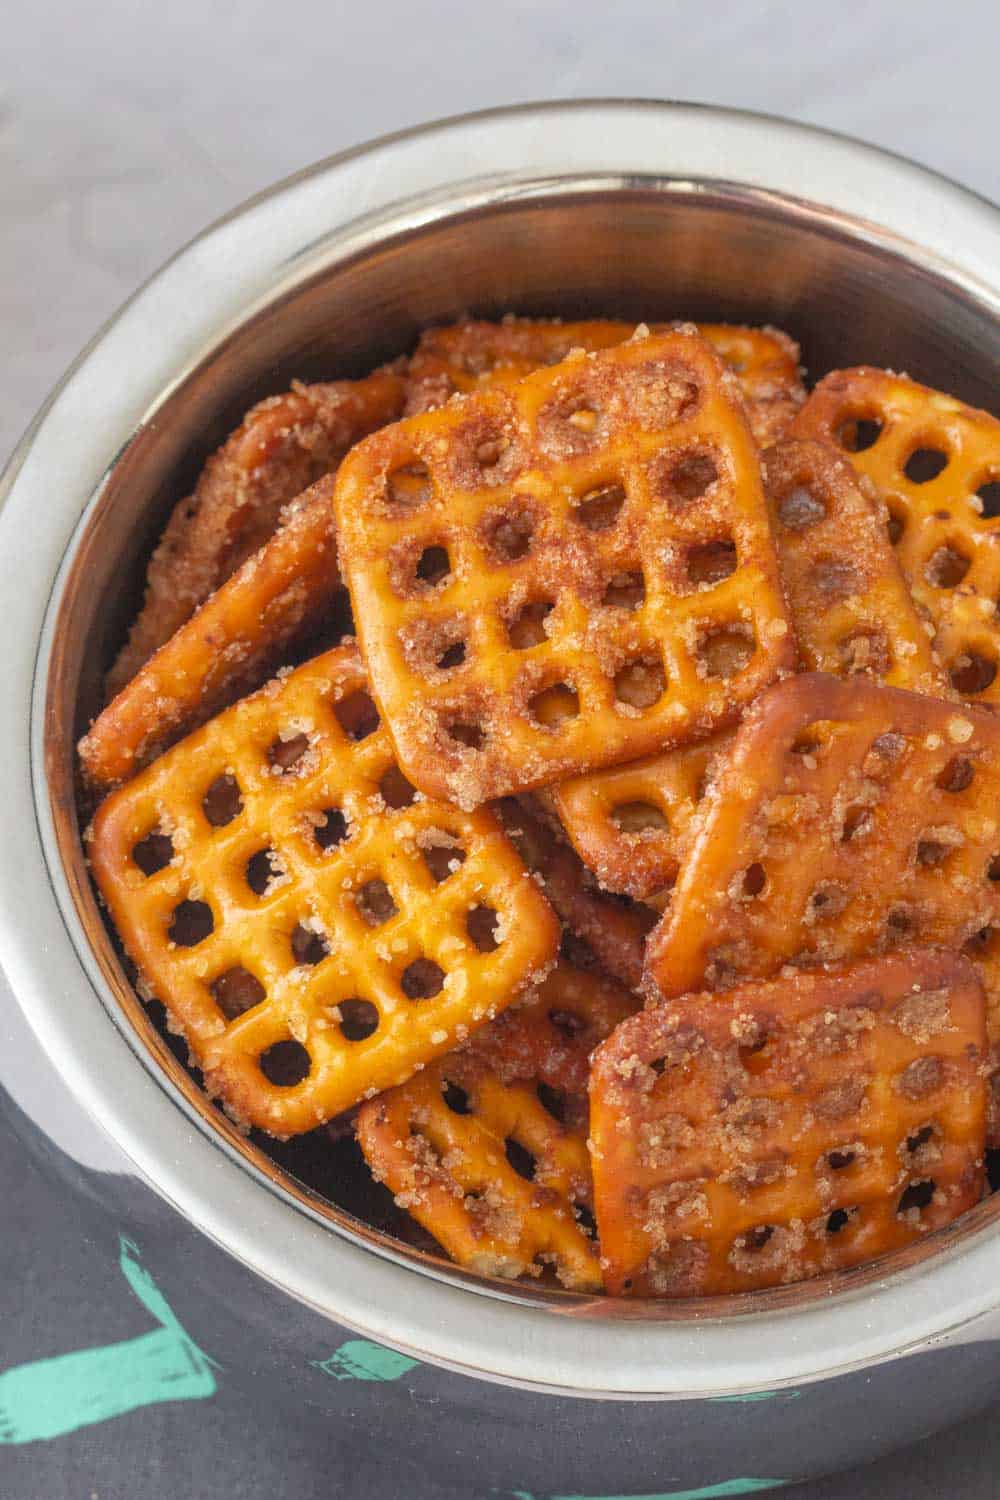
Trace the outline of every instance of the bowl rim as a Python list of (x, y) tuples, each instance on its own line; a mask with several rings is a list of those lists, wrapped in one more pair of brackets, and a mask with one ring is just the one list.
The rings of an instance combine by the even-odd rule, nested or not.
[[(217, 222), (165, 264), (102, 329), (61, 381), (15, 452), (0, 486), (0, 568), (14, 617), (0, 677), (9, 718), (0, 742), (0, 766), (35, 808), (33, 824), (15, 795), (0, 810), (6, 857), (0, 864), (0, 931), (4, 966), (27, 1019), (67, 1084), (157, 1190), (198, 1227), (263, 1277), (335, 1320), (401, 1350), (470, 1374), (576, 1395), (660, 1398), (773, 1389), (871, 1363), (956, 1329), (995, 1305), (989, 1290), (1000, 1256), (1000, 1241), (984, 1223), (920, 1265), (878, 1274), (830, 1301), (736, 1318), (703, 1313), (696, 1321), (613, 1320), (591, 1301), (569, 1317), (547, 1318), (519, 1299), (480, 1295), (474, 1309), (459, 1278), (414, 1281), (414, 1270), (394, 1259), (374, 1256), (253, 1185), (243, 1164), (187, 1125), (162, 1079), (136, 1059), (79, 922), (58, 853), (44, 769), (46, 691), (59, 605), (77, 547), (109, 473), (134, 435), (202, 357), (261, 305), (386, 228), (433, 222), (480, 193), (490, 201), (643, 180), (666, 192), (698, 192), (708, 184), (846, 217), (856, 234), (897, 246), (1000, 314), (1000, 211), (936, 173), (849, 138), (748, 112), (645, 100), (584, 100), (479, 112), (403, 131), (327, 159), (258, 195)], [(600, 1337), (580, 1342), (579, 1322), (600, 1325)], [(124, 358), (130, 383), (113, 378)], [(158, 331), (172, 328), (169, 350)], [(41, 512), (47, 523), (25, 528)]]

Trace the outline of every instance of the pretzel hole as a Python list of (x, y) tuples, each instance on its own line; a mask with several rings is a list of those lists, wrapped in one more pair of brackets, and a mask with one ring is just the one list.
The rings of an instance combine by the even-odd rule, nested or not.
[(517, 650), (527, 650), (546, 641), (548, 637), (543, 624), (555, 607), (553, 600), (540, 599), (525, 603), (508, 626), (508, 636), (511, 646)]
[(208, 822), (215, 827), (226, 826), (241, 813), (243, 806), (240, 788), (234, 776), (228, 772), (217, 777), (209, 786), (202, 797), (202, 810)]
[(513, 1137), (507, 1137), (505, 1141), (505, 1155), (509, 1164), (517, 1174), (527, 1181), (533, 1181), (536, 1173), (537, 1163), (535, 1156)]
[(266, 997), (265, 987), (255, 976), (242, 966), (236, 966), (227, 970), (216, 978), (209, 987), (213, 997), (220, 1010), (227, 1020), (232, 1022), (247, 1011), (262, 1003)]
[(268, 749), (268, 762), (276, 772), (283, 775), (295, 772), (296, 768), (303, 769), (302, 762), (309, 749), (309, 737), (304, 733), (297, 733), (287, 739), (279, 736)]
[(275, 1087), (288, 1088), (296, 1086), (308, 1077), (312, 1064), (310, 1055), (304, 1046), (294, 1039), (287, 1039), (273, 1044), (259, 1056), (258, 1065), (265, 1078)]
[(890, 909), (886, 919), (886, 934), (891, 942), (903, 942), (915, 936), (918, 932), (920, 923), (916, 912), (910, 907), (903, 905), (896, 905)]
[(938, 547), (927, 561), (924, 571), (927, 582), (933, 587), (943, 589), (951, 589), (957, 587), (965, 577), (971, 565), (971, 559), (951, 543)]
[(855, 453), (866, 451), (875, 445), (882, 433), (883, 423), (873, 416), (852, 415), (841, 419), (835, 434), (838, 442), (845, 450)]
[(586, 529), (593, 532), (601, 532), (609, 530), (615, 525), (626, 500), (625, 489), (619, 484), (608, 484), (586, 493), (573, 504), (572, 518)]
[(469, 721), (461, 720), (454, 720), (444, 726), (446, 735), (453, 741), (469, 749), (476, 750), (482, 749), (485, 742), (485, 734), (481, 727)]
[(486, 547), (496, 561), (503, 563), (519, 561), (529, 552), (534, 536), (537, 519), (534, 511), (525, 504), (518, 506), (516, 496), (511, 509), (502, 511), (488, 518), (483, 528), (483, 539)]
[(675, 496), (686, 503), (702, 497), (719, 478), (719, 471), (717, 461), (709, 452), (696, 451), (684, 455), (672, 464), (668, 472), (668, 482)]
[(964, 697), (975, 696), (985, 691), (992, 685), (997, 673), (997, 663), (978, 652), (970, 651), (961, 654), (955, 658), (948, 670), (953, 687)]
[(967, 789), (971, 784), (974, 778), (974, 767), (972, 761), (966, 757), (960, 756), (954, 756), (948, 762), (936, 778), (937, 787), (950, 793), (957, 794)]
[(909, 1135), (906, 1139), (901, 1154), (912, 1163), (919, 1162), (921, 1155), (929, 1155), (923, 1150), (935, 1140), (937, 1133), (934, 1123), (928, 1123)]
[(826, 1160), (831, 1170), (836, 1171), (842, 1171), (854, 1164), (857, 1158), (857, 1152), (853, 1149), (834, 1149), (827, 1154)]
[(799, 485), (789, 490), (779, 503), (778, 514), (781, 524), (791, 531), (802, 531), (825, 518), (827, 511), (825, 503), (807, 486)]
[(451, 561), (447, 550), (443, 545), (435, 544), (423, 549), (417, 561), (415, 572), (416, 579), (429, 587), (436, 587), (451, 574)]
[(499, 946), (501, 940), (497, 935), (498, 915), (495, 909), (481, 905), (470, 910), (466, 918), (466, 927), (468, 934), (477, 950), (484, 953), (494, 952)]
[(425, 957), (421, 957), (411, 962), (403, 971), (400, 981), (400, 987), (408, 999), (415, 1000), (432, 998), (441, 991), (445, 978), (444, 972), (436, 962)]
[(897, 1207), (897, 1214), (902, 1217), (912, 1214), (918, 1214), (932, 1203), (936, 1187), (935, 1181), (931, 1179), (925, 1179), (918, 1182), (911, 1182), (904, 1190), (900, 1197)]
[(849, 1210), (842, 1208), (837, 1208), (830, 1213), (825, 1224), (825, 1233), (830, 1236), (836, 1236), (846, 1227), (850, 1220), (856, 1213), (856, 1209)]
[(536, 1088), (536, 1095), (543, 1108), (557, 1123), (564, 1124), (566, 1117), (566, 1099), (564, 1094), (560, 1091), (543, 1082), (539, 1082)]
[(814, 757), (825, 748), (826, 739), (811, 726), (798, 732), (789, 748), (791, 754), (806, 757)]
[(699, 675), (711, 679), (728, 679), (737, 675), (747, 667), (754, 653), (755, 641), (751, 628), (745, 625), (721, 626), (702, 635), (697, 654)]
[(538, 727), (556, 731), (565, 723), (578, 717), (580, 711), (578, 694), (568, 683), (560, 682), (543, 689), (529, 698), (527, 705), (528, 715)]
[(735, 542), (728, 539), (714, 541), (698, 545), (688, 550), (686, 566), (688, 583), (695, 588), (712, 587), (733, 574), (737, 566), (737, 552)]
[(976, 492), (976, 498), (978, 502), (977, 509), (982, 519), (993, 519), (1000, 515), (1000, 480), (992, 480), (979, 486)]
[(295, 926), (290, 936), (290, 945), (293, 957), (297, 965), (316, 966), (328, 956), (330, 949), (327, 939), (323, 933), (301, 922)]
[(628, 663), (617, 672), (614, 678), (614, 688), (617, 701), (641, 712), (651, 708), (662, 696), (666, 688), (666, 676), (662, 662), (658, 657), (647, 655)]
[(609, 820), (623, 834), (640, 836), (651, 833), (664, 834), (669, 833), (669, 824), (666, 817), (660, 809), (651, 803), (639, 800), (619, 804), (612, 809)]
[(807, 908), (806, 920), (814, 922), (833, 919), (844, 911), (849, 901), (849, 894), (846, 888), (833, 881), (822, 883), (815, 887), (810, 896)]
[(433, 879), (439, 884), (456, 872), (465, 859), (465, 852), (460, 848), (442, 844), (432, 844), (421, 850), (422, 857)]
[(644, 577), (640, 569), (616, 574), (606, 585), (601, 601), (602, 605), (632, 611), (639, 609), (645, 602), (646, 594)]
[(990, 925), (986, 925), (967, 939), (962, 949), (963, 953), (972, 958), (979, 959), (995, 955), (1000, 947), (998, 939), (998, 929)]
[(865, 803), (857, 803), (847, 808), (844, 814), (841, 830), (841, 842), (848, 842), (866, 836), (874, 826), (874, 816), (871, 807)]
[(433, 491), (429, 471), (422, 462), (416, 461), (402, 466), (390, 473), (386, 482), (386, 500), (392, 509), (401, 513), (411, 512), (421, 507), (431, 498)]
[(174, 857), (174, 849), (172, 840), (168, 834), (154, 830), (133, 846), (131, 857), (133, 861), (146, 877), (150, 877), (169, 865)]
[(376, 1007), (372, 1002), (355, 998), (338, 1001), (337, 1006), (340, 1016), (340, 1031), (346, 1041), (355, 1042), (366, 1040), (376, 1032), (380, 1023), (380, 1016)]
[(573, 1012), (565, 1009), (554, 1008), (549, 1010), (548, 1017), (551, 1025), (566, 1038), (572, 1040), (581, 1035), (586, 1029), (587, 1024), (584, 1018)]
[(212, 911), (208, 904), (201, 900), (185, 899), (174, 908), (168, 934), (170, 941), (181, 947), (193, 947), (208, 938), (214, 930), (214, 919)]
[(736, 1250), (752, 1253), (756, 1253), (764, 1249), (774, 1234), (774, 1225), (758, 1225), (737, 1238), (735, 1244)]
[(443, 671), (453, 669), (463, 664), (466, 658), (466, 644), (464, 639), (453, 643), (444, 649), (438, 657), (435, 664), (438, 669)]
[(500, 431), (483, 436), (474, 450), (474, 458), (485, 479), (488, 483), (494, 475), (509, 446), (508, 440)]
[(928, 483), (940, 475), (949, 462), (949, 455), (941, 449), (924, 446), (920, 446), (911, 453), (903, 466), (903, 471), (907, 479), (912, 483), (919, 484)]
[(371, 695), (361, 689), (334, 703), (333, 708), (335, 716), (343, 731), (349, 739), (355, 742), (361, 742), (375, 732), (380, 722), (380, 716)]
[(953, 853), (958, 845), (954, 840), (930, 837), (919, 838), (916, 848), (916, 862), (920, 865), (931, 868), (939, 866)]
[(768, 1032), (762, 1028), (759, 1035), (741, 1045), (738, 1049), (739, 1060), (745, 1071), (754, 1076), (760, 1075), (767, 1070), (773, 1060), (772, 1038)]
[(741, 890), (744, 897), (752, 899), (762, 894), (766, 886), (767, 880), (765, 869), (761, 863), (755, 861), (744, 871), (741, 883)]
[(452, 1112), (461, 1116), (466, 1116), (473, 1113), (473, 1108), (468, 1092), (453, 1081), (447, 1080), (442, 1091), (442, 1098), (447, 1108)]
[(575, 1204), (573, 1210), (577, 1223), (588, 1239), (595, 1239), (597, 1235), (597, 1226), (595, 1216), (587, 1206), (582, 1204)]
[(245, 867), (245, 876), (248, 887), (255, 895), (262, 897), (267, 894), (274, 879), (283, 873), (273, 850), (269, 848), (263, 848), (250, 857)]
[(397, 810), (410, 806), (415, 800), (416, 790), (397, 765), (393, 764), (385, 772), (379, 782), (379, 792), (386, 806), (391, 809)]
[(386, 883), (381, 878), (373, 878), (360, 887), (355, 897), (355, 904), (359, 913), (368, 926), (374, 927), (382, 925), (398, 914), (398, 908)]
[(838, 653), (844, 673), (848, 675), (861, 675), (884, 677), (892, 665), (888, 639), (884, 631), (876, 628), (857, 632), (843, 639), (838, 645)]
[(348, 833), (347, 819), (339, 808), (326, 808), (319, 812), (313, 825), (313, 837), (317, 846), (324, 852), (337, 846), (344, 841)]
[(888, 538), (892, 547), (897, 545), (905, 528), (905, 517), (903, 513), (890, 507), (886, 527)]

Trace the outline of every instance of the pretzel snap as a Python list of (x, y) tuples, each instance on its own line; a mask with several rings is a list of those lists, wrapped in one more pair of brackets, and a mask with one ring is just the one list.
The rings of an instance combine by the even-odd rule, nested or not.
[[(422, 335), (408, 368), (407, 414), (435, 409), (457, 392), (467, 393), (498, 384), (512, 384), (538, 368), (563, 361), (574, 348), (594, 352), (619, 345), (634, 335), (635, 323), (598, 320), (567, 322), (508, 317), (497, 323), (470, 320), (446, 327), (429, 329)], [(698, 324), (697, 329), (738, 376), (753, 434), (761, 448), (784, 436), (806, 395), (801, 379), (798, 346), (785, 334), (774, 328), (750, 328), (721, 324)], [(672, 325), (654, 323), (652, 330), (658, 333)]]
[(601, 1278), (595, 1247), (576, 1214), (593, 1202), (585, 1125), (556, 1121), (527, 1083), (504, 1083), (483, 1064), (457, 1053), (435, 1064), (403, 1086), (365, 1104), (358, 1117), (358, 1140), (374, 1176), (392, 1190), (398, 1205), (411, 1214), (458, 1264), (483, 1274), (508, 1278), (540, 1274), (543, 1264), (550, 1263), (562, 1285), (575, 1290), (600, 1290)]
[(148, 990), (162, 1000), (214, 1093), (237, 1119), (280, 1135), (310, 1130), (379, 1090), (396, 1085), (495, 1015), (550, 964), (559, 941), (556, 919), (495, 819), (421, 799), (402, 775), (367, 690), (367, 679), (353, 646), (318, 657), (218, 716), (104, 801), (95, 818), (89, 844), (93, 872), (122, 941)]
[(160, 646), (167, 642), (209, 596), (269, 539), (278, 526), (283, 508), (311, 484), (336, 468), (346, 451), (362, 437), (399, 416), (406, 395), (402, 379), (393, 372), (379, 371), (362, 380), (310, 385), (296, 384), (290, 392), (265, 399), (250, 410), (241, 425), (206, 463), (193, 494), (177, 504), (148, 566), (144, 604), (107, 679), (107, 697), (112, 700)]
[(288, 519), (258, 552), (241, 565), (136, 673), (94, 722), (78, 747), (83, 776), (91, 789), (106, 790), (131, 777), (170, 746), (239, 697), (258, 688), (281, 663), (290, 648), (339, 617), (346, 629), (350, 623), (347, 597), (338, 575), (331, 501), (334, 480), (327, 475), (290, 504)]
[[(862, 491), (850, 465), (829, 446), (805, 440), (790, 440), (770, 448), (764, 456), (764, 474), (781, 575), (803, 666), (837, 676), (860, 676), (935, 696), (954, 697), (911, 599), (877, 510)], [(732, 734), (724, 732), (698, 745), (670, 751), (637, 763), (571, 778), (552, 790), (558, 813), (576, 849), (606, 887), (643, 899), (674, 882), (710, 771), (728, 752)]]
[[(336, 503), (341, 560), (374, 690), (408, 776), (423, 789), (469, 808), (488, 798), (553, 782), (592, 767), (629, 760), (698, 737), (733, 720), (764, 684), (791, 666), (795, 650), (777, 572), (756, 455), (731, 375), (692, 329), (642, 339), (530, 375), (512, 389), (487, 391), (373, 435), (350, 454), (337, 476)], [(727, 548), (729, 570), (705, 588), (702, 559)]]
[(885, 371), (862, 367), (829, 375), (818, 385), (796, 421), (795, 432), (837, 444), (887, 508), (889, 534), (914, 597), (936, 629), (936, 648), (957, 693), (968, 701), (1000, 703), (997, 667), (1000, 657), (1000, 623), (997, 616), (1000, 573), (1000, 421), (942, 393)]
[(978, 1201), (984, 1188), (985, 1036), (982, 989), (969, 961), (935, 950), (909, 950), (844, 969), (797, 974), (772, 983), (741, 985), (724, 997), (701, 994), (657, 1006), (624, 1022), (595, 1055), (591, 1084), (591, 1143), (604, 1284), (613, 1295), (680, 1297), (751, 1291), (870, 1261), (951, 1222)]

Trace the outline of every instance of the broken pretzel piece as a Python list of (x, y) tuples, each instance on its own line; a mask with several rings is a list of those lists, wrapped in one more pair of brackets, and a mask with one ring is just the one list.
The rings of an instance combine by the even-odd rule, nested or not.
[(772, 983), (743, 984), (725, 996), (689, 995), (626, 1020), (595, 1055), (591, 1086), (591, 1144), (601, 1259), (607, 1288), (614, 1296), (685, 1297), (754, 1291), (873, 1260), (947, 1224), (978, 1202), (984, 1186), (985, 1034), (982, 989), (969, 961), (936, 950), (910, 950), (848, 968), (797, 974)]
[(164, 1003), (173, 1028), (183, 1034), (207, 1087), (237, 1120), (282, 1136), (312, 1129), (452, 1049), (544, 975), (556, 955), (557, 920), (494, 817), (420, 799), (401, 773), (374, 706), (357, 651), (346, 646), (316, 658), (224, 712), (106, 799), (97, 812), (88, 841), (93, 874), (144, 989)]

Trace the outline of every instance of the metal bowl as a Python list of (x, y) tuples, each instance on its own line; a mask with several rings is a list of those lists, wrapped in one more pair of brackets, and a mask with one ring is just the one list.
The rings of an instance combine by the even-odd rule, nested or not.
[[(871, 1266), (753, 1297), (679, 1303), (620, 1303), (472, 1278), (367, 1226), (351, 1212), (354, 1201), (296, 1159), (245, 1140), (204, 1099), (134, 998), (95, 905), (75, 817), (73, 745), (96, 707), (98, 683), (137, 600), (144, 562), (171, 506), (250, 403), (298, 378), (351, 376), (408, 347), (421, 327), (473, 312), (778, 323), (800, 340), (811, 376), (858, 362), (889, 366), (990, 407), (1000, 345), (1000, 213), (990, 204), (919, 168), (858, 143), (760, 116), (653, 102), (591, 102), (522, 108), (443, 122), (336, 157), (258, 197), (186, 248), (142, 289), (81, 356), (21, 444), (5, 477), (0, 559), (9, 624), (0, 682), (7, 713), (0, 748), (8, 796), (0, 813), (0, 899), (4, 966), (28, 1022), (61, 1078), (134, 1166), (134, 1176), (174, 1205), (176, 1224), (200, 1230), (249, 1269), (258, 1304), (282, 1307), (282, 1319), (353, 1330), (440, 1367), (504, 1383), (512, 1412), (531, 1390), (574, 1412), (598, 1396), (614, 1402), (649, 1452), (615, 1459), (605, 1487), (647, 1488), (684, 1410), (685, 1478), (732, 1447), (732, 1410), (713, 1403), (797, 1389), (816, 1411), (781, 1455), (785, 1478), (865, 1456), (930, 1426), (928, 1403), (899, 1415), (892, 1375), (903, 1352), (975, 1349), (994, 1334), (1000, 1279), (999, 1197), (905, 1252)], [(830, 1431), (829, 1401), (872, 1403), (872, 1368), (885, 1370), (885, 1432)], [(941, 1422), (987, 1397), (983, 1379), (964, 1374), (959, 1404), (933, 1409)], [(27, 1108), (35, 1129), (50, 1134), (51, 1089)], [(541, 1443), (530, 1489), (563, 1471)], [(241, 1309), (224, 1336), (234, 1339), (254, 1315)], [(770, 1467), (777, 1461), (770, 1424), (760, 1424)], [(678, 1402), (651, 1425), (649, 1403)], [(591, 1459), (608, 1466), (607, 1439)], [(196, 1317), (213, 1325), (203, 1297)], [(15, 1065), (0, 1058), (0, 1083)]]

